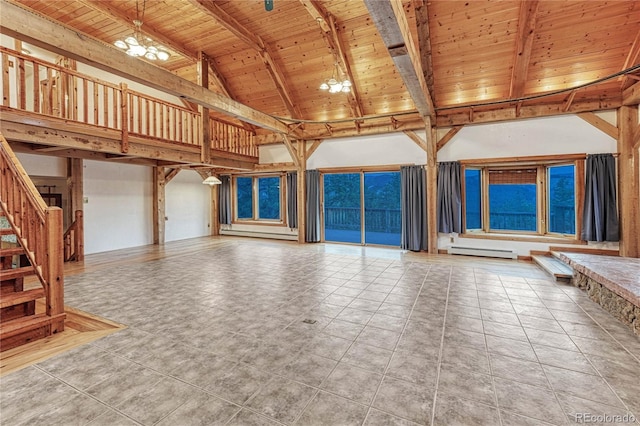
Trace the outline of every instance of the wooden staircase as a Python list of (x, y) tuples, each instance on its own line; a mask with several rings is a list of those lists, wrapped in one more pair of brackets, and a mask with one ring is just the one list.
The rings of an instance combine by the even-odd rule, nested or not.
[[(0, 133), (0, 310), (0, 351), (4, 351), (64, 330), (63, 276), (62, 271), (63, 258), (62, 211), (58, 208), (47, 207), (26, 173), (11, 150), (4, 137)], [(43, 312), (37, 312), (36, 303), (37, 299), (43, 299), (45, 308)]]

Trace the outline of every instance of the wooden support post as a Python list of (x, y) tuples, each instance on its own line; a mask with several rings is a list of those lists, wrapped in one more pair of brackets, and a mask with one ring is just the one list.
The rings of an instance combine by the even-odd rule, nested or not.
[(429, 254), (437, 254), (437, 242), (438, 238), (437, 221), (437, 136), (435, 127), (432, 127), (432, 123), (430, 117), (425, 117), (425, 122), (427, 142), (426, 190), (427, 194), (427, 226), (428, 240), (427, 245)]
[(70, 192), (70, 196), (71, 212), (83, 211), (83, 160), (79, 158), (69, 158), (68, 161), (67, 184)]
[[(45, 212), (46, 248), (46, 274), (45, 279), (48, 285), (45, 290), (47, 293), (47, 300), (46, 313), (49, 317), (64, 314), (64, 288), (63, 265), (64, 261), (63, 222), (63, 210), (57, 207), (49, 207)], [(64, 316), (52, 322), (52, 333), (56, 333), (64, 330)]]
[(75, 218), (76, 228), (74, 241), (75, 245), (74, 251), (75, 253), (75, 261), (79, 262), (84, 260), (84, 227), (83, 210), (75, 210)]
[(619, 130), (618, 147), (618, 169), (618, 186), (620, 213), (620, 256), (636, 258), (640, 257), (640, 156), (638, 149), (634, 149), (634, 132), (638, 124), (638, 105), (623, 106), (618, 109), (617, 121)]
[(153, 210), (153, 240), (154, 244), (164, 244), (165, 240), (165, 176), (164, 167), (154, 167), (153, 172), (153, 203), (154, 201)]
[[(209, 116), (209, 109), (201, 105), (198, 105), (198, 110), (201, 116), (200, 125), (201, 127), (199, 132), (202, 138), (201, 143), (201, 161), (204, 163), (209, 163), (211, 159), (212, 140), (211, 140)], [(209, 87), (209, 64), (208, 66), (209, 59), (201, 50), (198, 55), (197, 69), (198, 79), (198, 84), (206, 89)]]
[(220, 235), (219, 210), (219, 189), (220, 185), (212, 185), (211, 190), (211, 215), (210, 222), (211, 226), (210, 233), (212, 236), (216, 236)]
[[(120, 83), (121, 91), (120, 89), (121, 97), (121, 130), (122, 134), (121, 141), (121, 153), (127, 153), (129, 149), (129, 117), (130, 115), (128, 101), (129, 96), (126, 83)], [(96, 98), (93, 102), (97, 102)], [(96, 106), (94, 104), (94, 109)], [(95, 82), (94, 87), (95, 89)], [(97, 124), (97, 117), (96, 122)]]

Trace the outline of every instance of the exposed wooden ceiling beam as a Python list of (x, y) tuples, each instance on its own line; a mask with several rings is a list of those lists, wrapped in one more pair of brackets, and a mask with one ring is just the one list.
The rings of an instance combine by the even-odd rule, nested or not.
[(450, 142), (457, 133), (461, 130), (463, 126), (453, 126), (436, 144), (436, 151), (438, 151), (443, 148), (446, 144)]
[(351, 91), (347, 95), (349, 106), (354, 117), (362, 117), (364, 114), (361, 100), (350, 64), (346, 56), (344, 44), (339, 36), (335, 17), (325, 10), (321, 4), (316, 0), (299, 0), (303, 5), (320, 27), (323, 38), (334, 59), (334, 63), (337, 64), (341, 71), (352, 83)]
[(585, 112), (576, 114), (582, 119), (614, 139), (618, 140), (619, 135), (619, 131), (617, 127), (611, 124), (599, 117), (593, 113), (589, 112)]
[(624, 90), (622, 100), (623, 105), (629, 105), (640, 104), (640, 82), (639, 82)]
[(382, 1), (376, 0), (364, 0), (366, 6), (396, 66), (418, 110), (423, 117), (430, 116), (435, 117), (435, 110), (422, 67), (422, 63), (419, 50), (413, 39), (403, 7), (401, 0)]
[(146, 62), (128, 57), (125, 53), (83, 35), (60, 24), (44, 18), (34, 13), (10, 3), (6, 0), (0, 0), (3, 16), (0, 22), (0, 32), (61, 55), (77, 60), (105, 71), (137, 82), (164, 92), (190, 101), (260, 127), (281, 133), (289, 133), (289, 128), (283, 123), (268, 115), (202, 87)]
[[(640, 28), (635, 37), (634, 41), (623, 65), (622, 70), (629, 68), (638, 63), (640, 59)], [(627, 89), (632, 82), (630, 82), (630, 76), (626, 75), (621, 77), (622, 83), (621, 89), (623, 90)]]
[(428, 94), (434, 94), (434, 76), (432, 60), (432, 54), (429, 21), (427, 2), (423, 0), (414, 0), (415, 11), (418, 36), (418, 41), (419, 53), (422, 63), (422, 69), (426, 82), (428, 90)]
[(527, 80), (527, 74), (530, 61), (533, 44), (535, 37), (535, 32), (536, 20), (539, 2), (538, 0), (530, 0), (520, 2), (519, 18), (518, 25), (518, 33), (516, 37), (516, 46), (511, 79), (510, 91), (509, 98), (521, 98), (524, 94), (524, 87)]
[(210, 17), (241, 40), (251, 48), (257, 51), (271, 76), (277, 90), (285, 105), (290, 114), (295, 118), (301, 118), (301, 114), (299, 109), (290, 94), (291, 90), (286, 81), (284, 74), (270, 52), (270, 49), (259, 36), (254, 34), (243, 26), (234, 18), (213, 2), (202, 0), (188, 0), (194, 5)]
[[(153, 40), (174, 52), (193, 62), (196, 62), (197, 56), (197, 52), (192, 51), (182, 44), (173, 40), (151, 26), (145, 21), (142, 30), (144, 35), (148, 36)], [(119, 2), (114, 2), (99, 0), (77, 0), (81, 3), (91, 8), (108, 16), (115, 22), (128, 28), (133, 32), (134, 28), (133, 17), (128, 16), (113, 5)]]

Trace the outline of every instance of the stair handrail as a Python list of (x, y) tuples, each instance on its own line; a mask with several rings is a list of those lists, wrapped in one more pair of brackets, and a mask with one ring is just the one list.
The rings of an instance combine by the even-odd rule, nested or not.
[(39, 193), (2, 133), (0, 131), (0, 205), (7, 219), (45, 291), (46, 299), (46, 314), (51, 317), (55, 316), (59, 319), (52, 324), (52, 332), (62, 331), (64, 327), (63, 319), (64, 305), (63, 254), (62, 210), (57, 207), (48, 207)]

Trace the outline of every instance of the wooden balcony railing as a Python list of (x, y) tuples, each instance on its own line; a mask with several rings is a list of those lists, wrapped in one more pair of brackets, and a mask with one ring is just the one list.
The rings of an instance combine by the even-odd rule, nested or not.
[(75, 213), (75, 219), (64, 234), (64, 261), (82, 261), (84, 258), (84, 244), (83, 246), (84, 238), (83, 211), (78, 209)]
[(62, 209), (47, 206), (11, 149), (4, 136), (0, 133), (0, 206), (12, 228), (20, 245), (23, 249), (45, 291), (46, 301), (46, 315), (58, 319), (52, 324), (53, 332), (62, 331), (64, 327), (63, 233)]
[[(132, 90), (125, 84), (113, 84), (62, 66), (47, 62), (0, 46), (0, 69), (2, 76), (2, 109), (10, 109), (59, 118), (98, 127), (122, 131), (123, 149), (125, 153), (129, 135), (137, 137), (192, 146), (202, 146), (201, 122), (202, 118), (199, 113), (185, 107)], [(209, 119), (212, 149), (226, 152), (256, 157), (258, 156), (255, 134), (239, 126), (225, 122)]]

